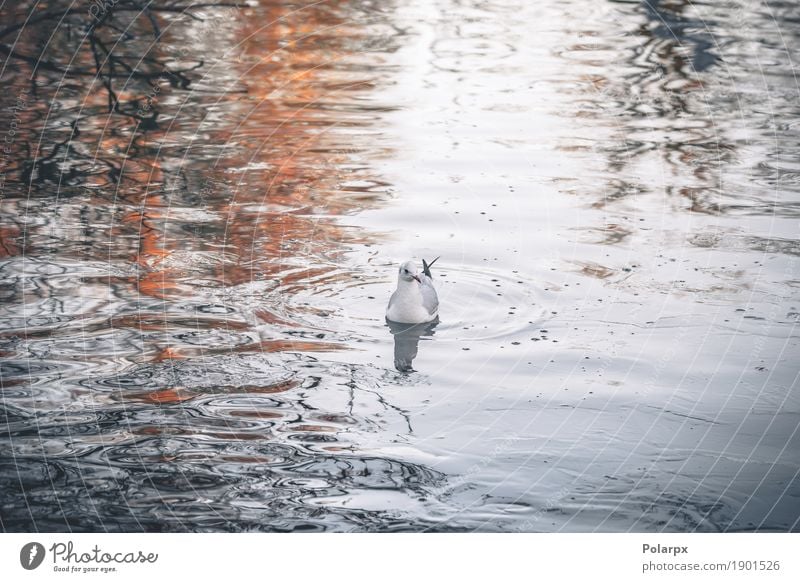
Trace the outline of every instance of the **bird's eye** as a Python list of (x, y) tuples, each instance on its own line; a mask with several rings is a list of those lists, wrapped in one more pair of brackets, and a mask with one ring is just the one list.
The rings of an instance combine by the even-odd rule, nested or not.
[(403, 269), (403, 272), (407, 274), (408, 274), (408, 270), (407, 269)]

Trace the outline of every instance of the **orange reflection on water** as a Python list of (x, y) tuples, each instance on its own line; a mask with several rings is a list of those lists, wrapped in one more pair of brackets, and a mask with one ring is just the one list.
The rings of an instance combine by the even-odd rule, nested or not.
[[(297, 9), (279, 3), (233, 12), (235, 33), (225, 48), (230, 60), (209, 65), (204, 85), (224, 87), (227, 79), (213, 80), (217, 73), (235, 77), (237, 90), (216, 95), (206, 103), (210, 111), (224, 113), (218, 121), (200, 130), (195, 119), (176, 119), (161, 138), (172, 143), (182, 136), (204, 135), (199, 148), (214, 146), (224, 152), (211, 158), (193, 155), (193, 144), (181, 161), (185, 171), (203, 175), (203, 181), (186, 187), (204, 190), (203, 208), (215, 216), (196, 237), (188, 227), (176, 234), (173, 230), (183, 218), (174, 216), (174, 202), (156, 194), (158, 174), (151, 176), (142, 209), (125, 218), (138, 226), (141, 238), (135, 261), (146, 269), (138, 281), (138, 293), (164, 299), (195, 296), (197, 277), (226, 288), (262, 279), (274, 281), (286, 292), (293, 293), (323, 283), (334, 285), (343, 279), (335, 262), (349, 244), (370, 242), (363, 233), (345, 227), (336, 218), (383, 201), (388, 183), (369, 174), (368, 157), (385, 154), (367, 134), (375, 121), (375, 105), (370, 103), (370, 92), (378, 83), (379, 69), (367, 71), (353, 65), (369, 59), (362, 54), (363, 31), (348, 24), (348, 7), (336, 2), (325, 2)], [(177, 251), (224, 254), (224, 259), (188, 268)], [(147, 140), (158, 141), (157, 132), (147, 134)], [(158, 167), (159, 160), (141, 166)], [(166, 91), (159, 98), (179, 93)], [(173, 25), (172, 35), (181, 34)]]

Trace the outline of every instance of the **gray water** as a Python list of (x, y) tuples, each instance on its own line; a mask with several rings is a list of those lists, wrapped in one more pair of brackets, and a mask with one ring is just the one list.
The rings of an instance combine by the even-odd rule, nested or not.
[[(433, 1), (288, 3), (262, 0), (247, 8), (203, 8), (190, 13), (117, 11), (96, 18), (64, 1), (2, 4), (0, 127), (4, 135), (0, 264), (3, 427), (0, 443), (0, 524), (5, 531), (792, 531), (800, 529), (798, 342), (800, 267), (800, 89), (794, 68), (800, 54), (800, 22), (796, 2)], [(439, 324), (406, 330), (387, 327), (383, 314), (401, 260), (439, 257), (433, 271), (441, 301)]]

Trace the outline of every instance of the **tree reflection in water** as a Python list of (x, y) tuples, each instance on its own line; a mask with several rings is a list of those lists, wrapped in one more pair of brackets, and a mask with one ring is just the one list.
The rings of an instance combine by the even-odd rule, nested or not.
[(388, 417), (410, 430), (406, 413), (371, 387), (384, 372), (353, 365), (338, 368), (315, 355), (340, 351), (363, 339), (333, 325), (334, 297), (345, 284), (372, 282), (341, 260), (347, 252), (373, 243), (373, 235), (345, 225), (341, 217), (383, 203), (391, 185), (371, 170), (370, 160), (392, 150), (375, 135), (380, 113), (393, 110), (370, 95), (387, 73), (380, 56), (394, 50), (399, 32), (379, 23), (368, 27), (373, 8), (328, 1), (298, 8), (276, 1), (253, 6), (232, 3), (120, 2), (76, 6), (66, 1), (5, 3), (1, 9), (0, 53), (6, 56), (2, 116), (11, 113), (16, 131), (3, 162), (2, 276), (6, 318), (0, 331), (3, 353), (3, 414), (9, 428), (2, 444), (2, 505), (20, 509), (2, 516), (4, 530), (38, 530), (332, 529), (404, 529), (406, 520), (314, 501), (388, 489), (418, 504), (444, 476), (419, 465), (360, 452), (362, 439)]

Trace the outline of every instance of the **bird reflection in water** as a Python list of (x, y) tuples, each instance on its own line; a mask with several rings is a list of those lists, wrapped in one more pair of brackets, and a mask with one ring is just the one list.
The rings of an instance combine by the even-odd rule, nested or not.
[(394, 364), (396, 369), (403, 373), (407, 373), (415, 371), (412, 364), (418, 353), (418, 347), (420, 340), (424, 337), (429, 337), (434, 335), (435, 329), (439, 323), (438, 318), (433, 321), (425, 323), (411, 324), (394, 322), (387, 320), (387, 324), (394, 338)]

